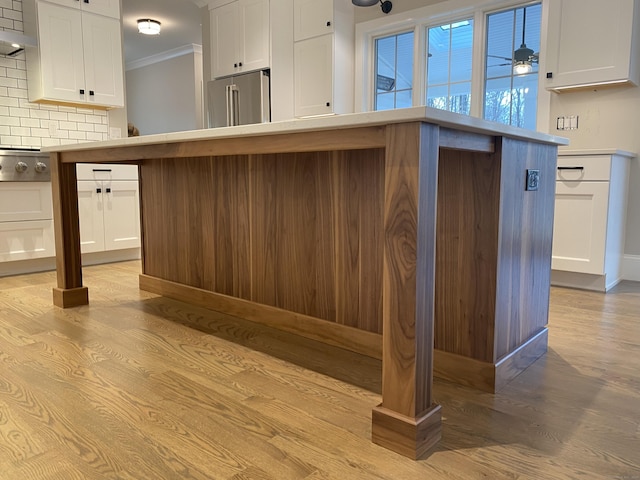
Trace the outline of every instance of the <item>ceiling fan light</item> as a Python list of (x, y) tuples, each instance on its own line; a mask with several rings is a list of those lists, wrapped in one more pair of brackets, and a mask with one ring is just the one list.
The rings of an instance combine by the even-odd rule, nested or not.
[(513, 67), (513, 71), (515, 75), (524, 75), (532, 72), (532, 66), (531, 62), (527, 61), (519, 61), (521, 62), (516, 62)]
[(366, 7), (372, 6), (378, 4), (380, 0), (352, 0), (353, 5), (357, 6)]
[(151, 19), (140, 19), (137, 21), (138, 29), (139, 33), (147, 35), (159, 35), (161, 28), (161, 24), (159, 21)]

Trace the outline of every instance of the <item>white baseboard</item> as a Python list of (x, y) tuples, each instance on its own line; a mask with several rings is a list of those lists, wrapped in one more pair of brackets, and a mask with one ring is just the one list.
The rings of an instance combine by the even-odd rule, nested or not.
[(623, 259), (623, 279), (627, 280), (636, 281), (640, 281), (640, 255), (625, 255)]

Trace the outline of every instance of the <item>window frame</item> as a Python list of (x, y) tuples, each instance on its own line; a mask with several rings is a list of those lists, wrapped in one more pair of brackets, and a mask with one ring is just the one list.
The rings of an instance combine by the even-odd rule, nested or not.
[(546, 52), (549, 0), (486, 0), (480, 3), (473, 0), (462, 0), (454, 2), (443, 2), (356, 24), (356, 44), (355, 93), (354, 111), (358, 112), (373, 111), (374, 100), (375, 38), (414, 29), (414, 69), (412, 106), (426, 106), (426, 49), (428, 28), (471, 18), (474, 19), (471, 102), (470, 116), (483, 119), (485, 88), (487, 14), (538, 3), (542, 5), (540, 53), (536, 124), (536, 131), (549, 131), (550, 123), (550, 104), (551, 94), (545, 87), (544, 79)]

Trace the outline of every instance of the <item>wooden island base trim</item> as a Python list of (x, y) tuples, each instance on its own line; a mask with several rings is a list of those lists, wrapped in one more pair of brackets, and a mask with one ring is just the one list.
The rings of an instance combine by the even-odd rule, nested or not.
[(487, 392), (494, 393), (498, 391), (547, 352), (548, 338), (548, 328), (543, 328), (542, 330), (495, 364), (490, 363), (436, 349), (434, 351), (434, 376), (438, 378), (479, 389)]
[(206, 308), (302, 336), (311, 339), (375, 358), (382, 358), (382, 335), (366, 331), (270, 306), (209, 291), (141, 274), (139, 278), (140, 289), (194, 305)]
[(426, 413), (416, 418), (406, 417), (379, 405), (372, 410), (372, 442), (415, 460), (422, 458), (438, 443), (442, 435), (442, 421), (441, 406), (434, 404)]
[(84, 286), (75, 288), (65, 289), (57, 287), (53, 287), (53, 304), (62, 308), (68, 308), (85, 305), (89, 304), (88, 292), (88, 288)]

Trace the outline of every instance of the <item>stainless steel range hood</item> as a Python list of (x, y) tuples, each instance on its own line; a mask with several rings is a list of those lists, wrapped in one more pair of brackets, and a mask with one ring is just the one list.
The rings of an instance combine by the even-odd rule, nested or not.
[(0, 31), (0, 55), (14, 56), (23, 51), (25, 47), (30, 46), (36, 47), (37, 45), (36, 39), (23, 34), (19, 32), (5, 31)]

